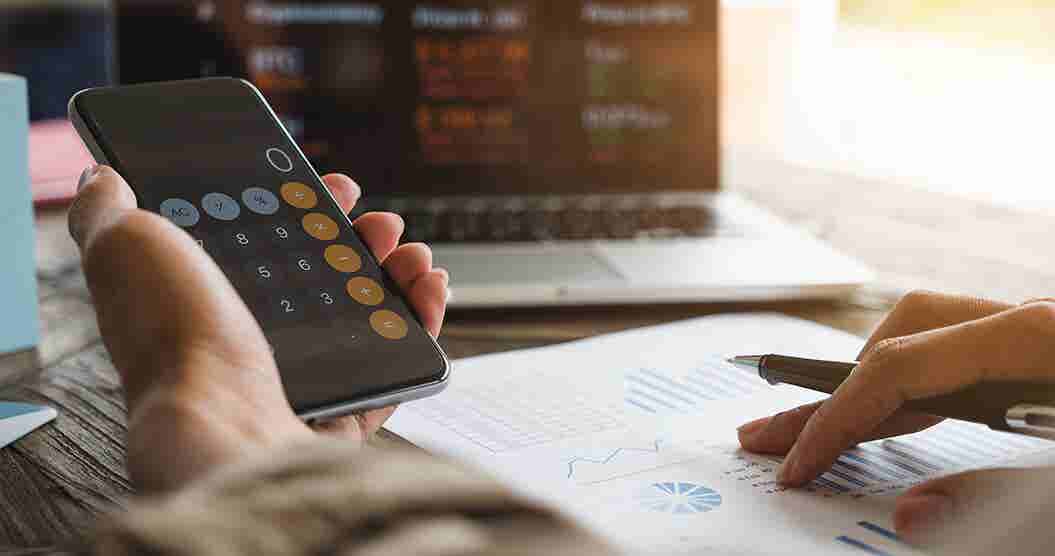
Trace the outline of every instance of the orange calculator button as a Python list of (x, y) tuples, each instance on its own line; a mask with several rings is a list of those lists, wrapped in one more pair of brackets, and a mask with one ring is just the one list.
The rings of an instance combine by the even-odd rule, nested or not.
[(361, 259), (357, 252), (352, 248), (344, 245), (332, 245), (327, 247), (324, 253), (324, 257), (330, 266), (339, 272), (348, 273), (356, 272), (361, 269), (362, 265)]
[(371, 306), (379, 305), (384, 299), (384, 291), (378, 283), (368, 278), (362, 277), (357, 277), (349, 280), (347, 284), (347, 291), (349, 295), (358, 302), (364, 305)]
[(284, 200), (291, 205), (297, 208), (304, 209), (312, 209), (317, 205), (318, 199), (316, 192), (311, 188), (303, 183), (295, 182), (291, 182), (282, 185), (280, 192)]
[(326, 215), (321, 213), (310, 213), (305, 215), (302, 221), (303, 228), (310, 236), (323, 241), (330, 241), (336, 239), (339, 234), (338, 224), (333, 219)]
[(387, 310), (380, 310), (371, 314), (369, 318), (370, 323), (373, 330), (383, 337), (390, 340), (399, 340), (405, 338), (408, 332), (408, 327), (406, 321), (393, 311)]

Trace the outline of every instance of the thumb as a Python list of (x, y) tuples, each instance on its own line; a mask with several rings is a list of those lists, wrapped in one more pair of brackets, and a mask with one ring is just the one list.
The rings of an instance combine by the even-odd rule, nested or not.
[(973, 471), (951, 475), (923, 483), (907, 491), (898, 499), (893, 520), (898, 534), (910, 542), (920, 544), (946, 545), (951, 541), (961, 545), (964, 530), (974, 531), (973, 537), (1003, 529), (998, 522), (1003, 517), (1017, 513), (1012, 509), (1020, 506), (1022, 493), (1027, 490), (1046, 489), (1049, 493), (1055, 478), (1055, 470), (1044, 468), (1028, 469), (992, 469)]
[(137, 203), (135, 196), (125, 181), (118, 173), (108, 166), (96, 166), (85, 169), (78, 183), (78, 192), (74, 202), (70, 209), (68, 219), (69, 232), (83, 252), (100, 233), (116, 222), (129, 211), (136, 209)]

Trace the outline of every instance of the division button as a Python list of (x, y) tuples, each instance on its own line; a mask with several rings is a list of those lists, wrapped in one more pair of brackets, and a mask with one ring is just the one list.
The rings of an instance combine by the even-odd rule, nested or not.
[(257, 214), (264, 215), (273, 215), (279, 210), (279, 202), (277, 197), (271, 192), (265, 189), (258, 187), (251, 187), (244, 190), (242, 194), (242, 201), (249, 210)]
[(222, 193), (209, 193), (204, 196), (202, 200), (202, 205), (206, 213), (217, 220), (228, 221), (233, 221), (239, 216), (240, 212), (239, 204), (231, 197)]
[(347, 283), (347, 293), (354, 299), (361, 304), (369, 306), (378, 306), (384, 299), (384, 291), (378, 283), (366, 277), (356, 277), (351, 279)]
[(321, 213), (308, 213), (302, 220), (302, 224), (305, 231), (311, 236), (319, 240), (326, 241), (331, 241), (337, 238), (339, 234), (338, 224), (333, 219), (326, 215)]
[(327, 247), (324, 253), (324, 257), (331, 267), (339, 272), (346, 273), (353, 273), (359, 271), (362, 266), (361, 258), (353, 248), (343, 245), (332, 245)]
[(196, 207), (188, 201), (176, 198), (164, 200), (160, 206), (160, 214), (178, 226), (186, 228), (196, 225), (200, 219), (200, 214)]
[(308, 186), (299, 182), (290, 182), (283, 185), (280, 190), (282, 196), (285, 201), (294, 207), (307, 210), (314, 208), (317, 204), (318, 200), (316, 192)]
[(407, 324), (405, 320), (393, 311), (387, 310), (380, 310), (371, 314), (369, 318), (370, 324), (374, 331), (383, 337), (390, 340), (399, 340), (405, 338), (408, 332)]

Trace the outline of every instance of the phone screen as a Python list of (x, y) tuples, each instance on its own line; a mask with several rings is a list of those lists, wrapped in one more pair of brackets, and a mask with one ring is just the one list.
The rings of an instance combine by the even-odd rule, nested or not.
[(257, 92), (241, 80), (209, 79), (86, 91), (75, 98), (76, 110), (108, 160), (129, 181), (141, 208), (159, 213), (188, 232), (223, 270), (261, 324), (271, 344), (290, 403), (300, 414), (444, 380), (447, 368), (445, 357), (354, 231), (342, 211)]

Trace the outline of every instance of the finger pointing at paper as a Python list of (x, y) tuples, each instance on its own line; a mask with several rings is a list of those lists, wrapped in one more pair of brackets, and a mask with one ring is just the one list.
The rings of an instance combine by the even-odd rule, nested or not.
[[(802, 486), (828, 470), (842, 452), (859, 442), (918, 431), (937, 423), (941, 419), (901, 409), (906, 402), (953, 392), (983, 381), (1055, 380), (1055, 304), (1044, 300), (1015, 307), (990, 301), (920, 292), (910, 295), (899, 304), (864, 347), (858, 368), (828, 400), (746, 424), (740, 428), (740, 442), (747, 451), (787, 455), (778, 479), (788, 486)], [(951, 488), (929, 489), (929, 482), (901, 497), (896, 522), (901, 533), (913, 534), (924, 522), (935, 522), (951, 508), (965, 509), (955, 494), (969, 490)], [(945, 478), (946, 485), (963, 484)]]

